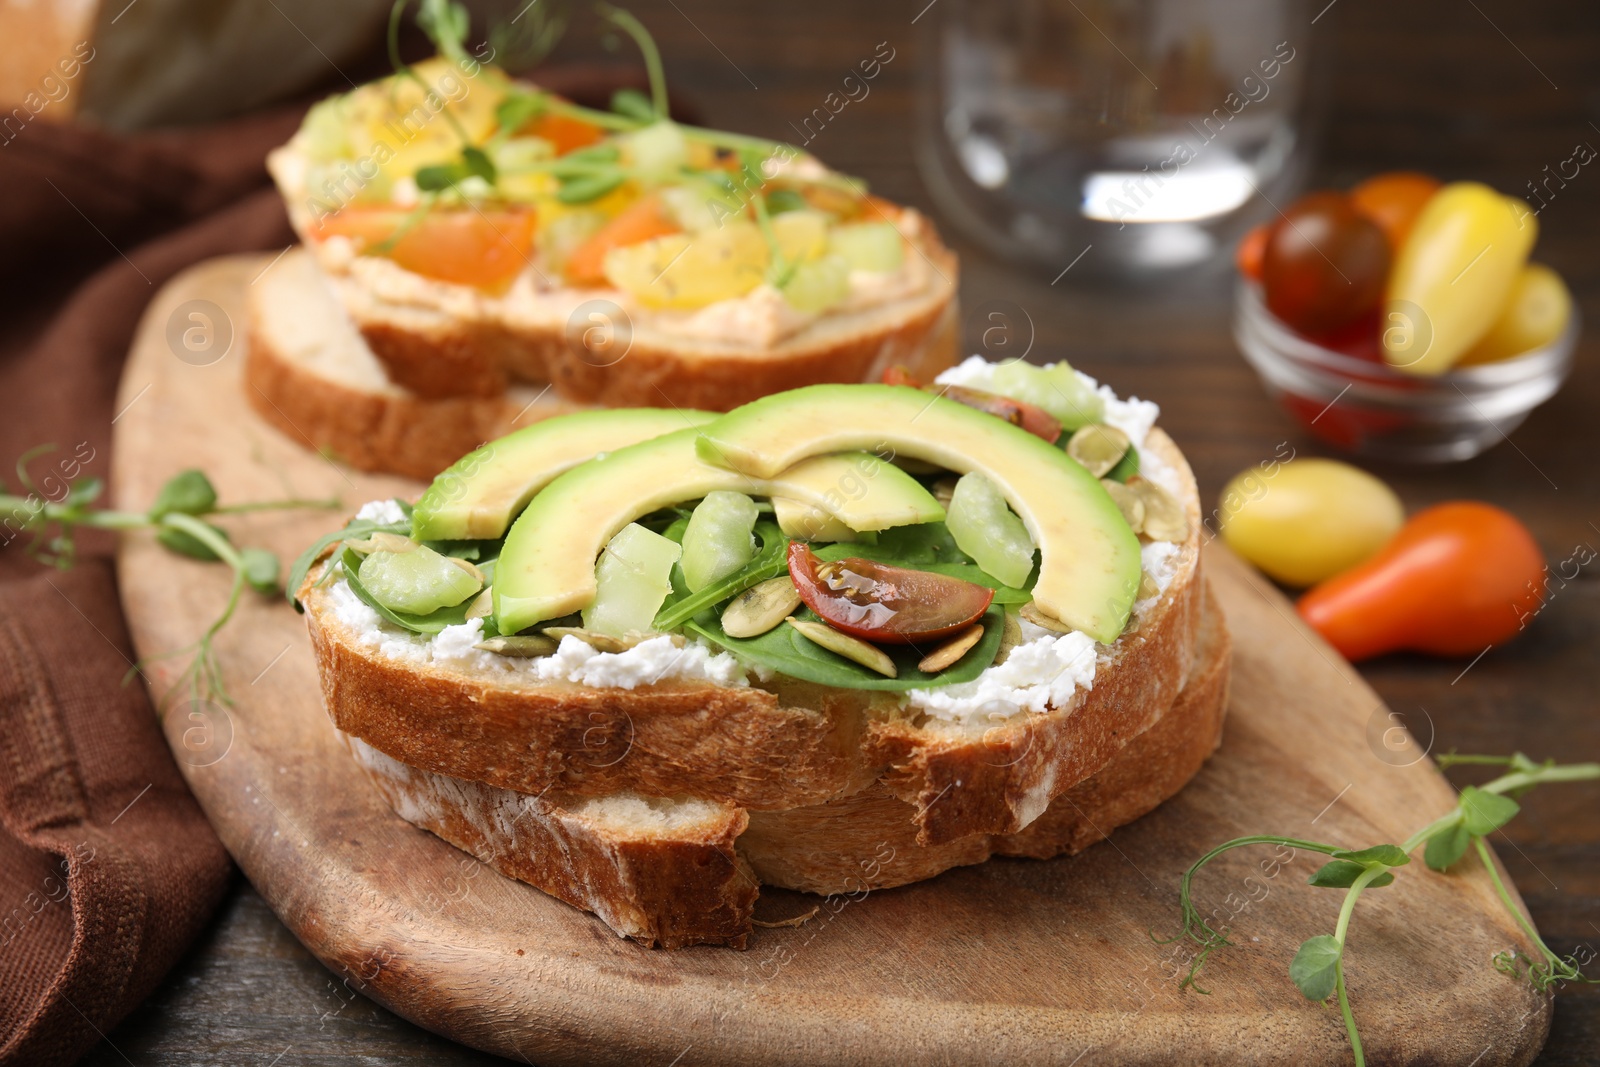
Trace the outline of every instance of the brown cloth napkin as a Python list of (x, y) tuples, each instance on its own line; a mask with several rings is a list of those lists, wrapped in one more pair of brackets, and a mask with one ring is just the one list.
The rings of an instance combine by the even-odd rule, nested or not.
[[(104, 539), (80, 544), (89, 554), (69, 572), (48, 570), (27, 558), (24, 535), (0, 547), (0, 1064), (67, 1064), (81, 1056), (147, 995), (207, 922), (229, 881), (230, 861), (184, 784), (162, 738), (149, 697), (138, 684), (123, 685), (132, 655)], [(0, 248), (7, 274), (0, 293), (0, 469), (14, 492), (10, 468), (32, 446), (54, 441), (69, 453), (82, 441), (95, 451), (83, 473), (106, 475), (117, 378), (139, 316), (159, 286), (187, 265), (223, 253), (284, 247), (292, 239), (280, 201), (269, 188), (262, 157), (292, 132), (303, 108), (294, 107), (214, 128), (126, 137), (36, 122), (0, 150)]]

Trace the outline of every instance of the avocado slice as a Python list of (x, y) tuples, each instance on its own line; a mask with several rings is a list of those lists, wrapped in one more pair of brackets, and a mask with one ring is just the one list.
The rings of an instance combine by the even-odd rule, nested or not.
[(558, 475), (604, 452), (705, 423), (718, 417), (712, 413), (671, 409), (641, 408), (581, 412), (545, 419), (490, 442), (464, 456), (435, 479), (414, 506), (412, 536), (418, 540), (499, 539), (531, 498)]
[(596, 592), (595, 561), (613, 535), (635, 519), (666, 506), (699, 498), (717, 489), (761, 496), (781, 496), (821, 508), (858, 531), (943, 520), (944, 511), (935, 498), (912, 477), (880, 458), (860, 451), (811, 457), (762, 477), (752, 477), (704, 461), (697, 456), (698, 429), (687, 429), (623, 448), (566, 471), (537, 493), (511, 527), (498, 560), (493, 587), (494, 616), (501, 633), (512, 634), (545, 620), (575, 612), (589, 604)]
[(700, 430), (698, 452), (704, 460), (762, 478), (814, 455), (862, 448), (925, 460), (959, 473), (982, 471), (1000, 490), (1041, 550), (1040, 574), (1033, 590), (1036, 608), (1105, 644), (1114, 641), (1125, 627), (1142, 577), (1139, 541), (1097, 479), (1059, 449), (1001, 419), (910, 387), (879, 385), (817, 385), (771, 395), (736, 409)]

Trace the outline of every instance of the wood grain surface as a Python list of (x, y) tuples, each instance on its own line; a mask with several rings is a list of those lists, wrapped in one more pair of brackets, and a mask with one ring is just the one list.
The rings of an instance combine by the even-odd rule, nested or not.
[[(855, 1064), (927, 1061), (1075, 1063), (1089, 1052), (1124, 1063), (1342, 1063), (1350, 1057), (1337, 1013), (1301, 998), (1285, 967), (1301, 939), (1331, 929), (1341, 896), (1302, 885), (1319, 856), (1234, 853), (1208, 870), (1199, 899), (1240, 934), (1208, 967), (1209, 997), (1178, 989), (1189, 948), (1154, 943), (1150, 932), (1176, 932), (1178, 876), (1201, 849), (1234, 836), (1265, 831), (1360, 846), (1399, 839), (1449, 807), (1452, 793), (1428, 762), (1384, 744), (1389, 711), (1365, 683), (1295, 621), (1286, 600), (1217, 546), (1205, 560), (1236, 641), (1233, 696), (1223, 748), (1189, 788), (1155, 813), (1073, 860), (993, 862), (897, 890), (835, 900), (807, 925), (758, 932), (750, 950), (649, 951), (617, 938), (591, 917), (495, 873), (391, 814), (341, 749), (321, 708), (304, 622), (282, 600), (251, 597), (217, 643), (235, 706), (173, 704), (166, 732), (191, 786), (246, 876), (299, 940), (334, 972), (337, 997), (365, 996), (431, 1030), (479, 1048), (537, 1063)], [(1374, 1062), (1524, 1064), (1534, 1057), (1549, 1027), (1550, 1001), (1490, 967), (1489, 957), (1519, 940), (1481, 870), (1444, 877), (1416, 865), (1363, 900), (1350, 942), (1349, 985)], [(420, 487), (343, 471), (263, 425), (245, 405), (236, 357), (201, 367), (174, 358), (164, 328), (174, 307), (203, 299), (236, 319), (244, 289), (270, 260), (242, 256), (196, 267), (155, 297), (126, 370), (113, 469), (119, 506), (142, 507), (173, 472), (202, 463), (231, 500), (338, 495), (348, 504)], [(137, 648), (146, 658), (192, 642), (226, 597), (227, 572), (172, 556), (143, 535), (127, 537), (118, 556), (123, 596)], [(234, 539), (290, 555), (343, 517), (330, 512), (241, 515)], [(799, 894), (766, 893), (760, 914), (781, 918), (816, 902)], [(170, 686), (179, 664), (163, 662), (149, 673), (157, 692)]]

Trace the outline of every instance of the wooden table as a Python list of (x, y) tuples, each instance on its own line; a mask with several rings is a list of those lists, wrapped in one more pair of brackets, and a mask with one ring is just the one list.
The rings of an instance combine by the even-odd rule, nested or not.
[[(1416, 167), (1447, 178), (1474, 177), (1514, 192), (1570, 156), (1580, 140), (1600, 147), (1600, 8), (1551, 0), (1418, 0), (1404, 5), (1338, 0), (1320, 17), (1313, 40), (1334, 91), (1317, 179), (1337, 186), (1389, 167)], [(1077, 275), (1051, 286), (1059, 270), (1003, 264), (950, 233), (963, 256), (963, 299), (969, 312), (1000, 298), (1024, 307), (1038, 329), (1035, 354), (1070, 361), (1164, 407), (1163, 423), (1189, 454), (1209, 502), (1229, 476), (1288, 443), (1301, 455), (1324, 451), (1266, 399), (1233, 345), (1229, 329), (1231, 276), (1220, 268), (1136, 290), (1088, 283)], [(671, 0), (632, 6), (658, 36), (674, 83), (710, 124), (782, 137), (789, 118), (809, 113), (854, 64), (886, 40), (896, 51), (868, 98), (841, 115), (812, 146), (833, 165), (867, 177), (886, 196), (930, 207), (912, 162), (909, 124), (919, 40), (911, 22), (926, 0), (884, 6), (828, 0), (786, 5)], [(491, 1058), (436, 1038), (340, 987), (240, 881), (206, 937), (149, 1002), (86, 1059), (89, 1064), (343, 1064), (411, 1061), (445, 1064), (490, 1062)], [(1541, 212), (1539, 256), (1567, 277), (1591, 325), (1570, 384), (1501, 446), (1469, 463), (1437, 470), (1372, 465), (1413, 508), (1453, 497), (1480, 497), (1509, 508), (1531, 524), (1552, 564), (1583, 543), (1600, 550), (1600, 421), (1600, 263), (1600, 175), (1586, 168)], [(1554, 595), (1527, 635), (1472, 665), (1397, 656), (1372, 664), (1363, 673), (1435, 751), (1511, 752), (1573, 760), (1600, 758), (1594, 682), (1600, 654), (1600, 562)], [(1594, 787), (1536, 792), (1496, 845), (1547, 939), (1560, 953), (1600, 949), (1600, 828)], [(1600, 1043), (1600, 990), (1562, 990), (1543, 1065), (1590, 1063)], [(968, 347), (976, 350), (981, 326), (967, 322)]]

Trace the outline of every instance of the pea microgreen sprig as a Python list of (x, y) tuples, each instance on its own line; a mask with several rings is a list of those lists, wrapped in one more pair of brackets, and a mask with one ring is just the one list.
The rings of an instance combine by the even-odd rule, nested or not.
[(265, 510), (339, 507), (339, 501), (290, 499), (221, 506), (213, 484), (200, 470), (184, 470), (165, 483), (147, 511), (112, 510), (93, 506), (105, 489), (101, 478), (84, 478), (73, 481), (58, 501), (50, 500), (29, 477), (27, 463), (55, 446), (44, 446), (26, 452), (16, 465), (19, 482), (29, 496), (8, 495), (0, 485), (0, 511), (33, 537), (25, 550), (34, 558), (65, 571), (76, 560), (78, 531), (85, 529), (119, 530), (154, 529), (157, 541), (170, 551), (196, 560), (225, 562), (233, 571), (234, 578), (229, 597), (221, 613), (192, 645), (147, 658), (129, 672), (130, 676), (146, 663), (190, 654), (190, 662), (160, 702), (162, 708), (186, 686), (193, 700), (204, 698), (232, 705), (214, 651), (214, 639), (235, 614), (246, 586), (267, 595), (279, 592), (279, 560), (265, 549), (235, 546), (228, 534), (209, 518)]
[(1345, 982), (1343, 959), (1356, 903), (1364, 891), (1393, 884), (1396, 870), (1410, 863), (1410, 854), (1421, 846), (1427, 867), (1444, 873), (1473, 851), (1486, 869), (1498, 896), (1535, 947), (1537, 960), (1514, 949), (1501, 952), (1492, 961), (1497, 970), (1528, 980), (1542, 993), (1565, 981), (1598, 982), (1581, 974), (1577, 958), (1554, 953), (1514, 903), (1483, 839), (1509, 822), (1521, 809), (1514, 798), (1542, 784), (1600, 780), (1600, 763), (1559, 765), (1552, 761), (1536, 763), (1519, 752), (1509, 757), (1446, 754), (1437, 758), (1441, 767), (1466, 764), (1504, 766), (1508, 772), (1481, 786), (1468, 786), (1461, 790), (1455, 807), (1399, 844), (1381, 844), (1354, 850), (1338, 845), (1273, 835), (1254, 835), (1225, 842), (1201, 856), (1183, 875), (1180, 885), (1180, 906), (1184, 923), (1183, 933), (1167, 940), (1151, 935), (1161, 944), (1187, 937), (1201, 946), (1181, 987), (1209, 993), (1197, 983), (1208, 955), (1231, 943), (1205, 920), (1194, 901), (1192, 889), (1195, 875), (1215, 858), (1233, 849), (1263, 843), (1322, 853), (1331, 859), (1307, 879), (1312, 886), (1347, 890), (1333, 933), (1313, 936), (1302, 943), (1288, 967), (1291, 979), (1306, 998), (1320, 1002), (1335, 996), (1359, 1067), (1366, 1061)]

